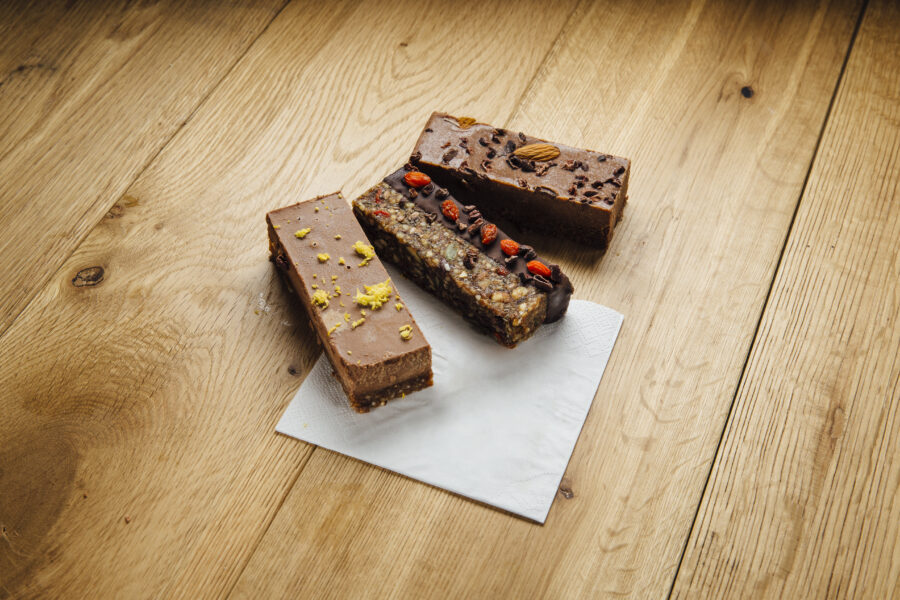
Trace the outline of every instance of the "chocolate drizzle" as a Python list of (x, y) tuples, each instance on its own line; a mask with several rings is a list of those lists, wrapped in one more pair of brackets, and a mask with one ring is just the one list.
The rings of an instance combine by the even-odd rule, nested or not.
[[(558, 320), (567, 309), (571, 295), (574, 289), (568, 277), (560, 271), (558, 265), (552, 265), (545, 262), (554, 274), (552, 281), (542, 278), (537, 283), (526, 267), (528, 260), (536, 259), (536, 255), (529, 245), (519, 245), (525, 249), (523, 259), (511, 260), (502, 252), (500, 241), (511, 238), (498, 228), (496, 241), (487, 246), (481, 244), (480, 225), (487, 223), (474, 205), (464, 205), (458, 201), (443, 188), (436, 185), (427, 194), (424, 188), (420, 188), (416, 194), (412, 194), (413, 189), (404, 182), (405, 169), (400, 169), (383, 179), (389, 186), (425, 212), (439, 215), (436, 220), (484, 253), (502, 267), (516, 275), (527, 285), (532, 285), (547, 294), (547, 314), (544, 322), (550, 323)], [(449, 199), (459, 208), (459, 216), (457, 221), (452, 221), (442, 214), (441, 203)]]

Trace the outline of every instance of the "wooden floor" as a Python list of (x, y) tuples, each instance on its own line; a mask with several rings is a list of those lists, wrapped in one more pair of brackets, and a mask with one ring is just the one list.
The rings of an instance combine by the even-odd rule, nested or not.
[[(0, 597), (665, 598), (900, 598), (900, 4), (891, 0), (863, 2), (588, 1), (313, 3), (273, 0), (237, 5), (159, 2), (0, 4), (0, 369)], [(427, 116), (435, 109), (634, 159), (629, 208), (609, 252), (603, 257), (566, 242), (537, 237), (533, 243), (568, 270), (579, 296), (624, 312), (625, 324), (547, 522), (543, 527), (274, 432), (275, 424), (317, 356), (312, 335), (266, 259), (264, 211), (339, 187), (350, 198), (403, 162)]]

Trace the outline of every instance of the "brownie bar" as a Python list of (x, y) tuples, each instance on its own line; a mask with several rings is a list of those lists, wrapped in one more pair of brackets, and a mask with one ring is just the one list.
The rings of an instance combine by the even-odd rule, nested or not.
[(358, 412), (364, 412), (388, 400), (432, 385), (431, 348), (391, 283), (389, 277), (344, 199), (337, 192), (267, 213), (270, 257), (302, 301), (314, 329), (353, 408)]
[(474, 206), (461, 204), (445, 189), (431, 183), (427, 175), (414, 171), (409, 166), (392, 174), (353, 202), (354, 211), (381, 256), (398, 265), (406, 275), (451, 305), (477, 326), (493, 334), (500, 343), (510, 347), (531, 336), (541, 323), (558, 319), (566, 311), (573, 288), (569, 280), (557, 267), (538, 260), (532, 248), (517, 244), (494, 225), (485, 221)]
[(621, 219), (626, 201), (631, 162), (627, 159), (563, 145), (479, 123), (469, 118), (458, 118), (442, 113), (433, 113), (410, 156), (412, 163), (458, 196), (476, 203), (486, 216), (505, 219), (521, 227), (572, 239), (594, 247), (606, 248), (610, 242), (615, 224)]

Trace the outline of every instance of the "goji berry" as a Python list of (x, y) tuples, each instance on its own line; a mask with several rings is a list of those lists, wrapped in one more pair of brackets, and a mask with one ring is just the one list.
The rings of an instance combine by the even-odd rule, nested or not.
[(509, 256), (514, 256), (518, 254), (519, 250), (519, 244), (513, 240), (509, 239), (505, 239), (500, 242), (501, 249), (504, 253)]
[(527, 262), (527, 269), (532, 273), (536, 275), (540, 275), (546, 277), (551, 277), (551, 270), (545, 265), (539, 261), (535, 260)]
[(497, 237), (497, 227), (493, 224), (489, 223), (482, 226), (481, 231), (481, 238), (482, 244), (486, 246), (489, 245), (495, 241)]
[(417, 188), (423, 187), (431, 182), (431, 178), (427, 174), (417, 171), (410, 171), (405, 174), (404, 179), (407, 184), (412, 187)]
[(374, 213), (376, 215), (384, 216), (385, 217), (389, 217), (390, 215), (387, 211), (381, 210), (375, 210)]
[(459, 210), (455, 203), (452, 200), (448, 199), (441, 204), (441, 209), (444, 216), (454, 221), (458, 220), (459, 214)]

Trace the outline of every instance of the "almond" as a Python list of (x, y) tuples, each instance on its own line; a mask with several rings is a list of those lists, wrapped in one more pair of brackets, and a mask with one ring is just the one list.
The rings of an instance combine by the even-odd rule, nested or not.
[(557, 147), (547, 143), (536, 143), (523, 146), (517, 149), (513, 154), (520, 158), (537, 161), (548, 161), (558, 157), (561, 151)]
[(470, 127), (476, 123), (476, 119), (469, 117), (457, 117), (456, 119), (458, 123), (461, 128), (465, 129)]

